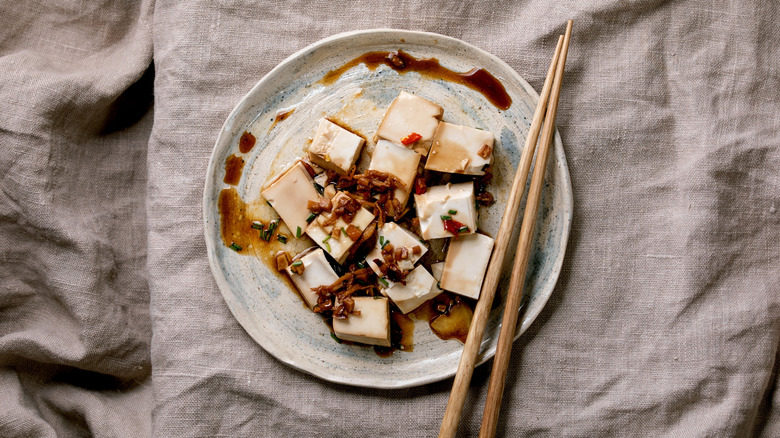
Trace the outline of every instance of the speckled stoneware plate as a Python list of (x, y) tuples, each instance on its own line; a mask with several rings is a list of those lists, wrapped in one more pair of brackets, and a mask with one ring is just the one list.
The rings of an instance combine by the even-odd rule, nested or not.
[[(444, 107), (444, 121), (491, 130), (496, 136), (493, 183), (490, 188), (498, 203), (480, 211), (480, 228), (495, 237), (538, 97), (537, 93), (511, 67), (493, 55), (453, 38), (431, 33), (391, 30), (368, 30), (341, 34), (320, 41), (292, 55), (267, 74), (237, 105), (221, 129), (209, 163), (204, 192), (204, 224), (209, 262), (219, 288), (235, 318), (261, 347), (286, 364), (331, 382), (364, 387), (385, 388), (413, 387), (454, 376), (463, 346), (458, 340), (443, 341), (433, 334), (426, 321), (415, 321), (413, 352), (397, 351), (389, 357), (379, 357), (372, 348), (336, 343), (323, 319), (306, 309), (296, 292), (264, 261), (260, 252), (275, 252), (279, 247), (270, 246), (256, 249), (261, 258), (241, 255), (225, 246), (220, 238), (219, 192), (228, 186), (223, 183), (226, 159), (233, 154), (241, 155), (246, 163), (239, 183), (235, 187), (242, 198), (262, 213), (261, 186), (302, 154), (321, 117), (328, 116), (339, 120), (371, 140), (385, 110), (401, 89), (422, 96)], [(572, 191), (561, 139), (556, 134), (554, 151), (549, 163), (532, 260), (526, 285), (525, 313), (516, 337), (526, 330), (548, 301), (561, 269), (572, 217)], [(371, 71), (364, 64), (356, 65), (327, 87), (318, 82), (328, 72), (369, 51), (394, 51), (400, 49), (417, 58), (434, 57), (453, 71), (464, 72), (480, 66), (501, 80), (513, 102), (508, 110), (499, 110), (481, 94), (462, 85), (423, 77), (415, 72), (401, 74), (383, 65)], [(493, 308), (481, 348), (479, 363), (487, 361), (495, 352), (503, 306)], [(257, 145), (248, 154), (239, 154), (238, 141), (244, 130), (256, 135)], [(508, 283), (511, 259), (506, 262), (498, 293), (503, 295)], [(294, 109), (285, 120), (274, 123), (276, 114)], [(517, 229), (509, 251), (516, 246)], [(295, 244), (288, 244), (285, 249), (294, 250)]]

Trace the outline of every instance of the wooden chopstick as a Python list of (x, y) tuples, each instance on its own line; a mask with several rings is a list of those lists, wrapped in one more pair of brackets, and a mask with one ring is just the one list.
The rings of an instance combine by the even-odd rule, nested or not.
[(532, 121), (518, 168), (515, 175), (506, 208), (495, 242), (495, 247), (491, 256), (479, 298), (470, 325), (469, 330), (440, 429), (439, 438), (453, 438), (456, 434), (466, 396), (476, 363), (481, 344), (506, 253), (514, 228), (522, 195), (525, 189), (526, 183), (552, 86), (555, 69), (563, 43), (563, 36), (558, 42)]
[(497, 348), (491, 373), (486, 402), (483, 413), (482, 423), (479, 436), (483, 438), (489, 438), (495, 435), (512, 347), (520, 306), (533, 236), (549, 154), (554, 134), (554, 126), (561, 86), (572, 28), (572, 21), (568, 20), (562, 49), (557, 65), (538, 153), (527, 200), (507, 296)]

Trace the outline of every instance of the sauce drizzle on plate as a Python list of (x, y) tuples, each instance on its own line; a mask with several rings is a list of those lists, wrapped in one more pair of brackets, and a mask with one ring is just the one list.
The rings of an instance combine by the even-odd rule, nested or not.
[(388, 51), (378, 51), (368, 52), (349, 61), (340, 67), (330, 71), (324, 75), (320, 82), (325, 85), (331, 84), (338, 80), (346, 71), (360, 64), (365, 64), (370, 70), (374, 70), (380, 65), (386, 65), (402, 74), (411, 71), (415, 71), (428, 78), (443, 80), (464, 85), (484, 95), (493, 105), (502, 110), (511, 108), (512, 100), (502, 83), (494, 76), (483, 68), (474, 68), (464, 73), (459, 73), (442, 66), (436, 58), (416, 58), (401, 50), (392, 52)]

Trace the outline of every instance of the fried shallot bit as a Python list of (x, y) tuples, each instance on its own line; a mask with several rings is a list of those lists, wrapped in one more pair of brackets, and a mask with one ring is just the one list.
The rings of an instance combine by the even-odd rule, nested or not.
[(493, 148), (489, 145), (484, 143), (477, 153), (477, 155), (478, 155), (484, 159), (487, 159), (492, 153)]
[(352, 265), (351, 270), (345, 274), (332, 284), (328, 286), (322, 286), (311, 289), (318, 295), (318, 302), (313, 309), (315, 313), (332, 312), (332, 316), (337, 319), (345, 318), (350, 314), (360, 314), (354, 310), (354, 302), (351, 296), (359, 292), (364, 292), (368, 295), (373, 296), (374, 285), (373, 282), (374, 271), (367, 267), (358, 269)]
[(305, 266), (301, 260), (298, 260), (293, 262), (290, 266), (290, 270), (294, 273), (298, 275), (302, 275), (303, 274), (305, 270)]
[(278, 271), (283, 271), (291, 264), (291, 259), (288, 253), (284, 251), (279, 251), (274, 255), (276, 266)]
[(495, 200), (493, 196), (490, 192), (485, 191), (479, 194), (475, 197), (477, 203), (484, 206), (489, 206), (495, 203)]
[(318, 214), (324, 212), (330, 212), (332, 209), (332, 203), (330, 199), (326, 198), (320, 198), (317, 200), (309, 200), (307, 203), (307, 208), (313, 213)]
[(419, 255), (422, 253), (422, 249), (421, 246), (417, 245), (416, 244), (413, 248), (412, 246), (412, 254), (415, 255)]
[(345, 230), (348, 237), (354, 242), (360, 239), (362, 233), (361, 232), (359, 228), (352, 224), (349, 224), (346, 228)]
[(312, 164), (307, 160), (301, 160), (300, 162), (304, 167), (312, 178), (316, 177), (316, 173), (312, 166)]
[(403, 246), (395, 249), (394, 253), (394, 257), (396, 261), (408, 259), (409, 253), (407, 247)]

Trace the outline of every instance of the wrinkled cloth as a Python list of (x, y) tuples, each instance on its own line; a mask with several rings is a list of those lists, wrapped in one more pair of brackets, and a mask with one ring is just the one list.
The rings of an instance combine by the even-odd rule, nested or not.
[[(780, 436), (780, 391), (777, 387), (780, 335), (780, 32), (776, 1), (643, 1), (513, 2), (397, 1), (334, 2), (92, 1), (61, 0), (53, 2), (6, 2), (0, 6), (0, 340), (0, 437), (96, 436), (433, 436), (437, 434), (452, 380), (401, 390), (366, 390), (327, 383), (282, 364), (257, 346), (232, 316), (211, 275), (204, 242), (201, 204), (207, 164), (220, 127), (239, 99), (266, 73), (289, 55), (318, 40), (343, 31), (383, 27), (436, 32), (464, 40), (500, 57), (540, 90), (557, 36), (571, 17), (575, 23), (557, 121), (571, 172), (575, 212), (559, 284), (540, 316), (514, 346), (498, 430), (498, 436)], [(477, 436), (487, 388), (490, 364), (476, 369), (458, 435)]]

